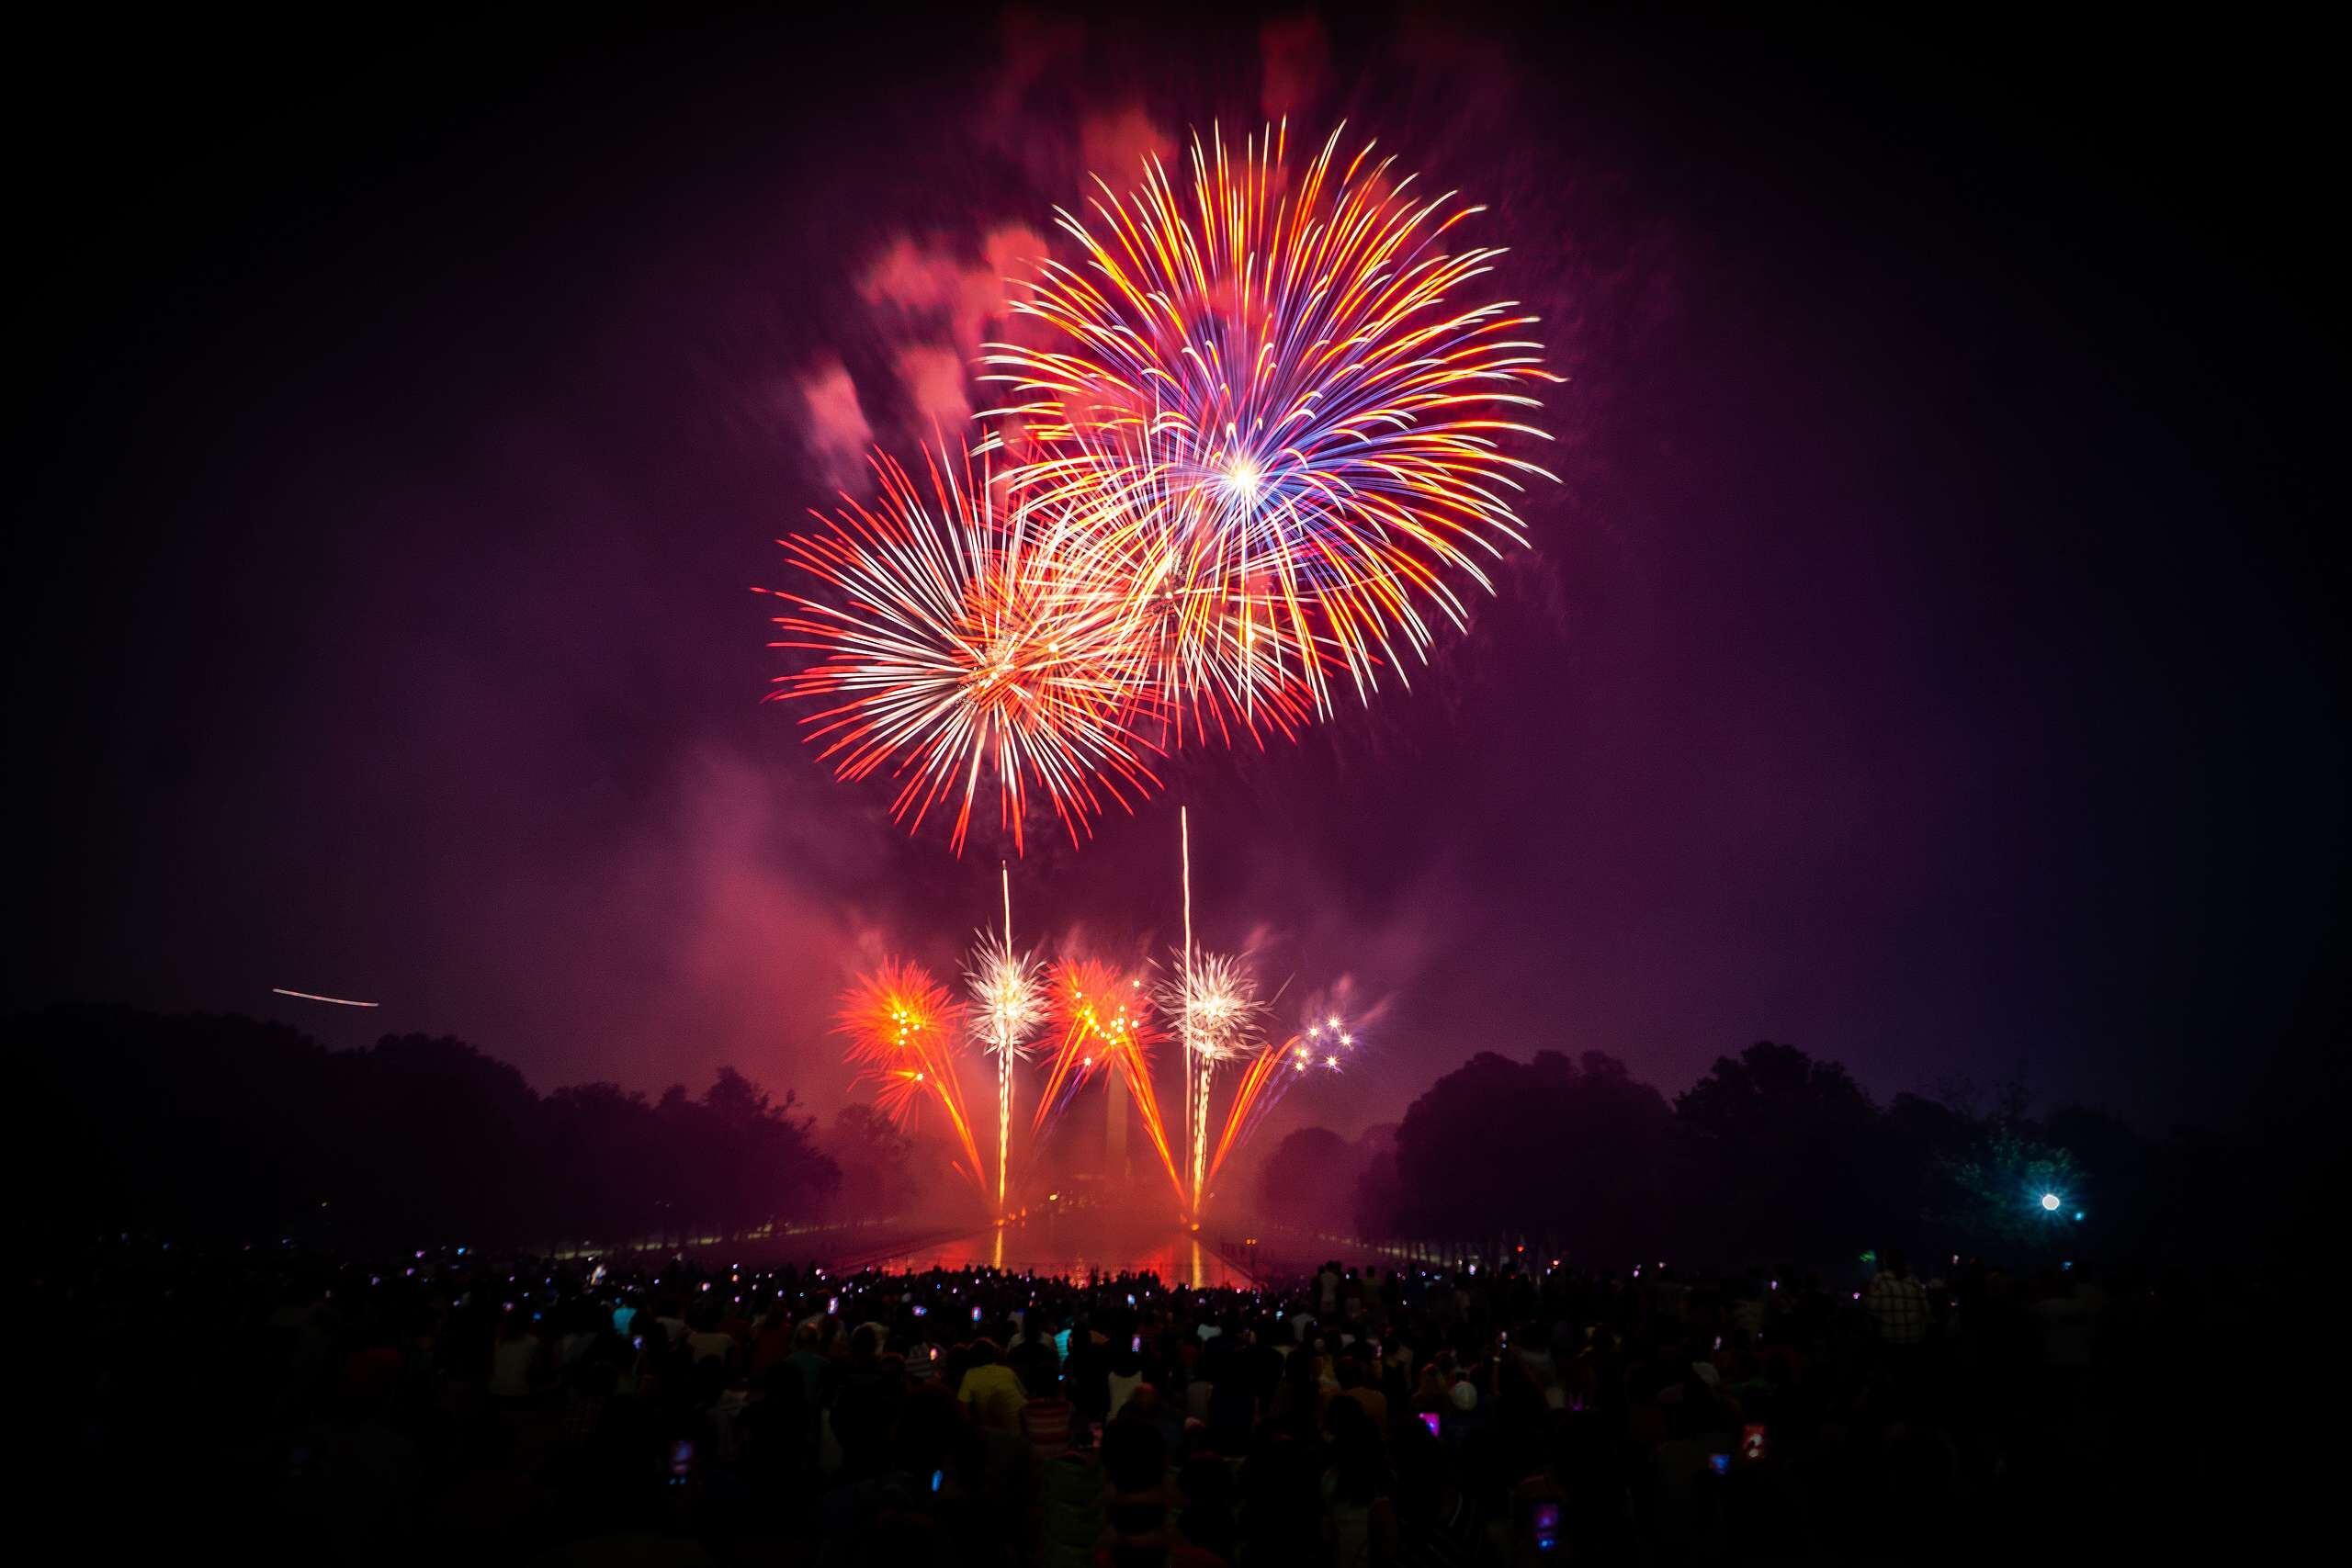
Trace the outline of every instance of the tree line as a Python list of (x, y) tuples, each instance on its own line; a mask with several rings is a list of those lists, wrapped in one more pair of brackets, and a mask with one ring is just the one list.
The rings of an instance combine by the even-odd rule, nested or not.
[[(364, 1051), (332, 1051), (290, 1027), (232, 1016), (164, 1016), (122, 1008), (62, 1008), (15, 1019), (9, 1034), (33, 1077), (28, 1100), (61, 1155), (57, 1180), (33, 1197), (28, 1217), (35, 1233), (131, 1227), (170, 1236), (234, 1242), (283, 1237), (352, 1248), (436, 1244), (540, 1247), (591, 1240), (605, 1245), (743, 1230), (821, 1215), (842, 1186), (842, 1168), (789, 1091), (780, 1099), (728, 1066), (699, 1094), (675, 1084), (653, 1098), (601, 1081), (537, 1093), (516, 1069), (455, 1038), (391, 1034)], [(888, 1142), (897, 1134), (852, 1115), (843, 1127)]]
[[(2341, 1077), (2314, 1074), (2262, 1124), (2230, 1137), (2182, 1129), (2155, 1139), (2082, 1105), (2030, 1114), (2020, 1085), (1871, 1100), (1841, 1065), (1763, 1042), (1726, 1058), (1671, 1100), (1604, 1053), (1476, 1054), (1414, 1100), (1400, 1122), (1352, 1138), (1308, 1126), (1275, 1144), (1258, 1169), (1256, 1199), (1266, 1218), (1371, 1236), (1464, 1242), (1511, 1234), (1594, 1264), (1651, 1257), (1823, 1263), (1884, 1247), (2189, 1261), (2278, 1254), (2327, 1224), (2343, 1164)], [(33, 1235), (118, 1228), (240, 1242), (287, 1236), (344, 1247), (654, 1243), (830, 1217), (897, 1215), (960, 1190), (940, 1145), (905, 1136), (868, 1105), (846, 1105), (820, 1127), (788, 1089), (779, 1097), (729, 1066), (697, 1092), (680, 1083), (653, 1097), (601, 1082), (537, 1092), (516, 1069), (455, 1038), (396, 1034), (361, 1051), (332, 1051), (291, 1027), (235, 1017), (75, 1006), (13, 1017), (7, 1033), (28, 1079), (21, 1105), (49, 1158), (23, 1212)]]
[(1769, 1041), (1727, 1057), (1671, 1100), (1608, 1054), (1541, 1051), (1526, 1061), (1482, 1052), (1430, 1087), (1397, 1122), (1349, 1140), (1321, 1126), (1296, 1130), (1273, 1148), (1259, 1171), (1258, 1200), (1269, 1218), (1323, 1227), (1342, 1217), (1359, 1235), (1440, 1242), (1518, 1236), (1593, 1266), (1624, 1267), (1644, 1257), (1824, 1264), (1890, 1247), (2053, 1260), (2080, 1256), (2166, 1263), (2245, 1257), (2284, 1245), (2312, 1210), (2319, 1167), (2308, 1144), (2178, 1131), (2151, 1140), (2109, 1113), (2075, 1104), (2031, 1115), (2021, 1082), (1984, 1092), (1962, 1081), (1933, 1096), (1904, 1093), (1880, 1107), (1841, 1065)]

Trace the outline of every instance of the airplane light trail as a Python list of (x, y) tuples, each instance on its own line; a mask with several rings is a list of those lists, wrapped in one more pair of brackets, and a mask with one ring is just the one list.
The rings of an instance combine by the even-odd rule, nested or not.
[(354, 1008), (373, 1009), (380, 1006), (379, 1002), (356, 1000), (311, 993), (281, 987), (272, 987), (272, 993), (286, 997)]

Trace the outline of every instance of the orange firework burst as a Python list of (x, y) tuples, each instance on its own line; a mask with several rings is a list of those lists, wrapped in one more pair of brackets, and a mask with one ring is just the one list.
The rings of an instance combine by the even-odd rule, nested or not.
[(944, 1111), (964, 1153), (968, 1175), (985, 1191), (986, 1182), (956, 1066), (962, 1037), (962, 1010), (946, 990), (918, 966), (890, 958), (842, 994), (835, 1031), (849, 1037), (848, 1061), (863, 1068), (862, 1079), (876, 1085), (876, 1104), (902, 1127), (913, 1125), (925, 1103), (935, 1103)]
[(925, 453), (929, 494), (891, 457), (873, 458), (882, 494), (873, 508), (847, 499), (820, 532), (780, 540), (790, 563), (833, 591), (825, 598), (777, 592), (793, 609), (775, 621), (785, 635), (771, 647), (815, 651), (819, 661), (778, 678), (774, 696), (829, 701), (803, 720), (841, 778), (860, 780), (884, 769), (899, 784), (891, 814), (917, 829), (933, 807), (954, 803), (953, 847), (960, 853), (984, 773), (998, 791), (1001, 820), (1021, 849), (1031, 794), (1042, 795), (1076, 842), (1091, 819), (1114, 803), (1124, 808), (1158, 785), (1136, 732), (1136, 615), (1125, 592), (1102, 585), (1099, 559), (1044, 509), (1007, 514), (983, 454), (967, 455), (960, 468)]
[(1246, 716), (1330, 710), (1329, 670), (1343, 669), (1364, 698), (1403, 651), (1421, 660), (1434, 638), (1429, 614), (1464, 624), (1454, 578), (1490, 587), (1482, 561), (1526, 539), (1513, 498), (1541, 468), (1504, 451), (1505, 438), (1545, 436), (1525, 420), (1533, 384), (1552, 381), (1515, 301), (1461, 300), (1501, 253), (1490, 248), (1449, 249), (1455, 226), (1481, 209), (1443, 195), (1427, 197), (1368, 145), (1342, 161), (1338, 130), (1303, 164), (1293, 164), (1280, 126), (1229, 150), (1218, 131), (1194, 141), (1183, 186), (1154, 158), (1127, 197), (1099, 178), (1086, 215), (1057, 214), (1084, 254), (1077, 266), (1048, 260), (1012, 308), (1044, 324), (1049, 345), (990, 344), (985, 360), (1014, 397), (993, 414), (1013, 420), (1037, 451), (1015, 478), (1031, 500), (1086, 524), (1157, 626), (1152, 686), (1173, 711), (1238, 701)]
[(1139, 993), (1131, 1008), (1128, 981), (1106, 964), (1091, 959), (1065, 960), (1056, 966), (1050, 986), (1053, 1025), (1059, 1034), (1047, 1059), (1046, 1078), (1033, 1120), (1033, 1134), (1041, 1136), (1057, 1118), (1071, 1095), (1112, 1063), (1112, 1043), (1120, 1032), (1136, 1033), (1145, 1027)]
[(1065, 960), (1057, 969), (1054, 984), (1054, 1019), (1059, 1036), (1048, 1060), (1046, 1079), (1033, 1122), (1033, 1137), (1042, 1138), (1080, 1089), (1105, 1069), (1117, 1072), (1136, 1103), (1147, 1134), (1182, 1201), (1182, 1186), (1151, 1078), (1150, 1047), (1159, 1037), (1148, 1020), (1148, 1000), (1140, 977), (1125, 975), (1095, 960)]

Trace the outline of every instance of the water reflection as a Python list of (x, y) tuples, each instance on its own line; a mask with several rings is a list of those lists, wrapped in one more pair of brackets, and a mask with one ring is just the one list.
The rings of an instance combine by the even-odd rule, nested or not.
[(1081, 1278), (1091, 1273), (1155, 1273), (1165, 1282), (1200, 1288), (1249, 1285), (1251, 1281), (1199, 1236), (1097, 1213), (1037, 1216), (1001, 1227), (990, 1226), (944, 1239), (932, 1239), (865, 1262), (890, 1270), (956, 1269), (985, 1265), (1001, 1270)]

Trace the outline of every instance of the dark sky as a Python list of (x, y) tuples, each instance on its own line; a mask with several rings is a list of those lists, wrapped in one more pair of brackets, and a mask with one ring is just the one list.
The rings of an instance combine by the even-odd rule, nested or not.
[[(996, 856), (892, 829), (877, 791), (831, 782), (763, 692), (774, 538), (847, 479), (861, 430), (901, 449), (970, 392), (939, 369), (987, 325), (989, 258), (1045, 231), (1086, 167), (1284, 103), (1303, 126), (1341, 118), (1489, 208), (1476, 237), (1511, 248), (1497, 281), (1546, 317), (1559, 486), (1531, 500), (1533, 543), (1415, 685), (1281, 750), (1188, 755), (1138, 815), (1015, 868), (1020, 923), (1135, 955), (1173, 940), (1177, 802), (1192, 805), (1201, 931), (1301, 995), (1343, 982), (1378, 1054), (1313, 1111), (1344, 1129), (1384, 1118), (1472, 1050), (1604, 1049), (1673, 1093), (1720, 1054), (1768, 1036), (1844, 1060), (1880, 1096), (2027, 1066), (2033, 1089), (2163, 1122), (2239, 1115), (2276, 1055), (2339, 1038), (2346, 779), (2333, 479), (2343, 403), (2318, 51), (2293, 38), (2071, 33), (1975, 10), (1939, 34), (1520, 18), (1453, 5), (1278, 27), (1234, 15), (1154, 28), (978, 12), (826, 36), (791, 26), (435, 22), (389, 11), (365, 34), (107, 29), (23, 40), (10, 134), (18, 308), (9, 716), (13, 1005), (72, 997), (278, 1015), (347, 1043), (386, 1029), (459, 1032), (548, 1086), (598, 1077), (651, 1089), (727, 1061), (830, 1103), (842, 1093), (823, 1018), (857, 958), (900, 947), (944, 966), (989, 909)], [(374, 1014), (276, 1002), (272, 985), (381, 999)]]

